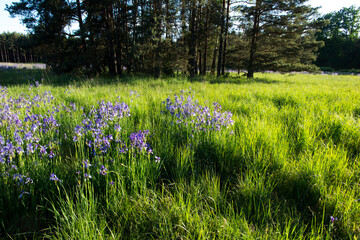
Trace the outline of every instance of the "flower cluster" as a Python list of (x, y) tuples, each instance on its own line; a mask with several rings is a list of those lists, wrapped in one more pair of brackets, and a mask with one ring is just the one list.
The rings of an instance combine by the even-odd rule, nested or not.
[(140, 129), (140, 131), (130, 134), (131, 148), (135, 150), (138, 150), (139, 152), (146, 151), (150, 153), (152, 153), (152, 150), (149, 145), (146, 141), (146, 137), (148, 136), (149, 132), (148, 130), (142, 131)]
[(108, 169), (103, 165), (102, 165), (99, 171), (99, 174), (102, 175), (107, 175), (107, 173)]
[(118, 123), (122, 118), (130, 116), (130, 111), (128, 106), (124, 103), (115, 102), (115, 103), (100, 101), (98, 108), (92, 107), (89, 114), (83, 114), (84, 118), (81, 125), (76, 125), (74, 132), (73, 141), (77, 143), (80, 139), (84, 138), (86, 145), (90, 148), (93, 155), (102, 155), (106, 154), (111, 147), (111, 143), (115, 140), (114, 139), (113, 135), (109, 133), (112, 128), (116, 131), (122, 130)]
[(232, 113), (228, 111), (222, 112), (220, 104), (214, 102), (212, 108), (205, 106), (200, 105), (197, 100), (195, 100), (193, 95), (189, 92), (182, 91), (180, 96), (174, 94), (174, 100), (168, 97), (164, 103), (167, 111), (176, 119), (176, 123), (187, 126), (192, 126), (194, 131), (204, 131), (213, 130), (218, 131), (222, 128), (233, 124), (234, 122), (232, 119)]
[(117, 102), (108, 102), (100, 101), (97, 107), (93, 106), (90, 109), (88, 113), (83, 112), (83, 118), (81, 123), (74, 128), (73, 141), (80, 149), (83, 144), (91, 151), (88, 151), (90, 160), (86, 159), (82, 161), (82, 170), (76, 173), (85, 181), (87, 181), (97, 174), (105, 176), (109, 173), (108, 168), (114, 160), (106, 161), (115, 152), (122, 154), (130, 152), (136, 156), (136, 153), (148, 154), (153, 152), (147, 141), (149, 134), (148, 130), (131, 133), (128, 138), (122, 138), (123, 136), (121, 124), (124, 123), (122, 119), (130, 116), (130, 110), (128, 104)]
[(34, 181), (30, 178), (21, 174), (14, 174), (13, 176), (13, 180), (17, 180), (18, 184), (17, 182), (18, 185), (23, 185), (32, 184), (33, 182)]
[[(21, 156), (24, 152), (28, 156), (37, 153), (41, 157), (54, 155), (53, 154), (49, 154), (58, 143), (50, 140), (46, 141), (46, 136), (52, 136), (57, 133), (60, 125), (52, 114), (26, 114), (24, 118), (21, 118), (17, 113), (12, 114), (12, 119), (8, 120), (6, 129), (8, 130), (5, 136), (0, 135), (0, 162), (3, 162), (5, 158), (10, 162), (15, 157), (15, 153)], [(16, 119), (15, 123), (11, 124), (14, 119)], [(2, 124), (6, 123), (5, 119)]]
[[(119, 154), (127, 153), (136, 156), (144, 156), (149, 159), (153, 158), (155, 163), (162, 163), (160, 157), (152, 155), (153, 151), (148, 142), (150, 135), (149, 130), (141, 130), (128, 134), (128, 126), (125, 119), (130, 117), (130, 107), (123, 102), (110, 102), (100, 101), (97, 105), (86, 109), (73, 103), (55, 105), (50, 91), (41, 92), (43, 86), (38, 81), (30, 87), (30, 94), (26, 95), (22, 93), (15, 96), (10, 96), (7, 89), (0, 86), (0, 176), (19, 188), (21, 192), (20, 198), (31, 192), (30, 186), (36, 181), (31, 174), (25, 172), (24, 169), (31, 169), (26, 164), (39, 161), (54, 164), (60, 157), (61, 141), (72, 144), (81, 159), (78, 163), (82, 170), (76, 173), (85, 181), (89, 181), (93, 175), (95, 180), (99, 176), (108, 178), (112, 170), (112, 159)], [(175, 95), (173, 99), (169, 97), (164, 103), (169, 114), (175, 123), (191, 127), (193, 132), (206, 131), (217, 131), (234, 123), (231, 112), (223, 111), (217, 102), (210, 107), (200, 105), (190, 93), (182, 92), (179, 96)], [(82, 114), (81, 120), (77, 122), (68, 130), (61, 126), (65, 119), (72, 117), (75, 112)], [(52, 172), (48, 180), (56, 182), (63, 182)], [(65, 95), (69, 95), (74, 90), (70, 87), (66, 90)], [(137, 92), (130, 92), (130, 96), (135, 98), (139, 96)], [(71, 140), (67, 140), (68, 136)]]
[[(15, 173), (17, 174), (13, 174), (13, 176), (12, 180), (16, 182), (18, 187), (20, 188), (20, 193), (19, 198), (22, 198), (24, 194), (30, 194), (30, 192), (24, 190), (29, 188), (28, 184), (29, 185), (33, 184), (33, 179), (32, 179), (29, 177), (21, 174)], [(13, 169), (18, 169), (14, 166), (13, 164)]]
[[(52, 104), (53, 97), (50, 91), (41, 92), (41, 84), (35, 81), (35, 86), (30, 86), (36, 88), (36, 91), (26, 95), (22, 93), (16, 96), (10, 96), (6, 87), (0, 87), (0, 166), (1, 176), (12, 182), (16, 183), (21, 192), (18, 198), (22, 198), (26, 194), (30, 194), (29, 187), (34, 181), (28, 173), (24, 173), (24, 167), (18, 167), (24, 164), (24, 159), (46, 158), (51, 159), (55, 157), (55, 154), (60, 144), (56, 137), (59, 130), (60, 125), (56, 119), (55, 113), (49, 111), (45, 112), (42, 110), (44, 106)], [(34, 112), (42, 112), (42, 114), (37, 114)]]

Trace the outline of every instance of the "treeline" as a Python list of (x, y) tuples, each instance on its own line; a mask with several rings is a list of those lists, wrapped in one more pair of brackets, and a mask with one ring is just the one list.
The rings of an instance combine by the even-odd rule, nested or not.
[(0, 62), (28, 63), (41, 62), (41, 56), (35, 54), (34, 47), (33, 48), (34, 42), (33, 44), (29, 35), (17, 33), (2, 33), (0, 36)]
[(359, 36), (360, 28), (360, 8), (353, 6), (348, 8), (344, 8), (338, 11), (327, 14), (319, 18), (327, 23), (321, 27), (321, 31), (317, 33), (317, 39), (325, 42), (325, 46), (320, 49), (316, 63), (318, 66), (325, 67), (324, 69), (330, 69), (332, 68), (336, 70), (345, 69), (360, 69), (360, 34)]
[(246, 70), (248, 78), (253, 77), (254, 72), (263, 70), (286, 71), (313, 71), (318, 68), (313, 64), (316, 60), (316, 52), (323, 44), (323, 38), (316, 34), (326, 21), (314, 18), (318, 12), (307, 4), (308, 0), (248, 0), (241, 1), (223, 0), (74, 0), (22, 0), (5, 7), (11, 15), (20, 17), (29, 30), (32, 46), (42, 56), (42, 60), (56, 72), (82, 72), (92, 74), (107, 72), (113, 75), (138, 72), (151, 74), (157, 77), (161, 75), (171, 75), (177, 72), (187, 73), (191, 76), (207, 74), (225, 75), (227, 69)]

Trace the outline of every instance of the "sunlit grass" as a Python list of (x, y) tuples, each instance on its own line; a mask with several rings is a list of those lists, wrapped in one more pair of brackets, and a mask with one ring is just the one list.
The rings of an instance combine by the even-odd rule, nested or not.
[[(15, 191), (16, 184), (3, 176), (0, 188), (1, 235), (16, 238), (25, 237), (63, 239), (229, 239), (355, 239), (360, 233), (360, 157), (360, 76), (343, 76), (292, 74), (257, 74), (253, 81), (235, 75), (220, 79), (208, 77), (191, 80), (183, 77), (159, 79), (131, 76), (116, 79), (104, 78), (85, 79), (66, 76), (61, 77), (42, 72), (12, 70), (0, 72), (0, 85), (6, 85), (10, 96), (16, 98), (19, 94), (30, 95), (50, 91), (54, 98), (50, 103), (41, 107), (33, 107), (31, 111), (43, 115), (54, 110), (55, 106), (75, 104), (76, 110), (69, 111), (62, 109), (56, 114), (59, 125), (59, 133), (45, 133), (44, 139), (56, 138), (61, 141), (55, 159), (50, 161), (35, 155), (16, 159), (19, 168), (35, 181), (28, 190), (30, 193), (19, 198), (19, 191)], [(117, 120), (121, 128), (119, 137), (129, 146), (129, 134), (149, 129), (149, 135), (146, 139), (154, 154), (139, 152), (135, 149), (123, 154), (118, 153), (114, 141), (106, 154), (93, 156), (86, 146), (73, 141), (76, 126), (81, 124), (85, 114), (89, 113), (93, 106), (98, 107), (101, 100), (108, 102), (124, 102), (129, 106), (130, 116)], [(222, 106), (222, 111), (232, 111), (234, 124), (216, 131), (193, 131), (191, 127), (176, 124), (176, 119), (166, 112), (165, 99), (180, 94), (181, 90), (190, 91), (202, 106), (211, 106), (215, 101)], [(54, 173), (62, 181), (50, 181), (50, 173)], [(102, 164), (108, 170), (106, 175), (98, 174)], [(29, 88), (29, 84), (35, 85), (35, 80), (44, 83), (39, 87)], [(104, 132), (116, 136), (112, 125)], [(83, 162), (87, 158), (93, 166), (86, 168)], [(3, 125), (0, 130), (2, 136), (8, 133)], [(84, 178), (84, 173), (91, 174), (92, 178)]]

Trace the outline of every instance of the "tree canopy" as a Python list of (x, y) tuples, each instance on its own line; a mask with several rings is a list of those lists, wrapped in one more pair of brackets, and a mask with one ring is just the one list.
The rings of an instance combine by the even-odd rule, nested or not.
[(29, 63), (37, 62), (41, 61), (41, 55), (37, 55), (32, 47), (33, 43), (32, 38), (28, 35), (16, 33), (2, 33), (0, 36), (0, 62)]
[(353, 6), (342, 9), (336, 12), (329, 13), (319, 18), (327, 23), (321, 27), (321, 31), (317, 32), (317, 39), (325, 42), (325, 46), (320, 49), (316, 64), (323, 67), (330, 67), (337, 70), (342, 69), (360, 69), (360, 38), (359, 34), (360, 30), (360, 9)]
[[(219, 76), (225, 74), (225, 69), (235, 68), (247, 70), (249, 78), (253, 77), (254, 71), (270, 70), (283, 71), (314, 70), (315, 53), (322, 43), (314, 38), (318, 25), (314, 19), (315, 9), (306, 5), (307, 0), (266, 0), (246, 1), (242, 4), (229, 0), (129, 0), (125, 1), (113, 0), (98, 1), (92, 0), (44, 0), (40, 1), (28, 0), (21, 0), (6, 7), (11, 15), (20, 16), (24, 24), (30, 29), (33, 42), (33, 48), (42, 53), (42, 59), (57, 72), (80, 72), (95, 73), (108, 72), (113, 75), (122, 74), (124, 70), (129, 73), (141, 72), (151, 74), (157, 77), (164, 74), (171, 75), (176, 71), (185, 72), (192, 76), (209, 72)], [(77, 30), (71, 30), (78, 26)]]
[(291, 71), (312, 70), (314, 66), (310, 63), (316, 59), (315, 51), (321, 46), (321, 42), (316, 41), (314, 37), (317, 27), (316, 21), (311, 20), (317, 10), (305, 4), (307, 0), (257, 0), (255, 1), (247, 1), (245, 5), (238, 6), (240, 10), (243, 14), (241, 20), (249, 45), (249, 55), (247, 59), (248, 71), (247, 76), (252, 78), (255, 70), (272, 70)]

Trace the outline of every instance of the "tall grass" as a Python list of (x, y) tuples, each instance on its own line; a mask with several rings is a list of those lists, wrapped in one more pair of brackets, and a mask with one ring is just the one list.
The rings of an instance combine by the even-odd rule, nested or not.
[[(257, 74), (255, 79), (250, 81), (241, 77), (215, 78), (208, 77), (191, 81), (183, 77), (160, 80), (142, 77), (130, 77), (114, 79), (97, 78), (87, 79), (54, 76), (45, 72), (11, 70), (0, 72), (0, 78), (7, 87), (6, 101), (23, 96), (33, 102), (34, 97), (49, 91), (54, 98), (48, 102), (43, 102), (13, 109), (22, 121), (30, 114), (40, 114), (44, 118), (53, 115), (58, 126), (39, 133), (39, 145), (46, 145), (47, 155), (42, 156), (39, 148), (33, 153), (16, 154), (7, 162), (0, 164), (1, 174), (0, 192), (1, 236), (16, 239), (26, 238), (77, 239), (303, 239), (357, 239), (360, 234), (360, 166), (359, 162), (360, 146), (359, 116), (360, 108), (360, 78), (355, 76)], [(189, 92), (196, 104), (214, 111), (214, 101), (221, 105), (221, 112), (231, 111), (234, 123), (215, 129), (199, 130), (191, 120), (191, 114), (180, 120), (167, 109), (166, 98), (175, 101), (174, 95), (180, 96), (182, 90)], [(79, 125), (85, 128), (88, 123), (105, 120), (102, 101), (115, 105), (123, 102), (128, 106), (130, 115), (106, 120), (105, 124), (97, 128), (102, 132), (101, 139), (91, 130), (78, 134)], [(0, 134), (14, 143), (16, 128), (8, 122), (2, 122)], [(14, 178), (14, 174), (22, 174), (24, 178)], [(25, 184), (27, 177), (34, 182)], [(54, 158), (48, 157), (52, 149)], [(90, 141), (99, 143), (97, 148)]]

